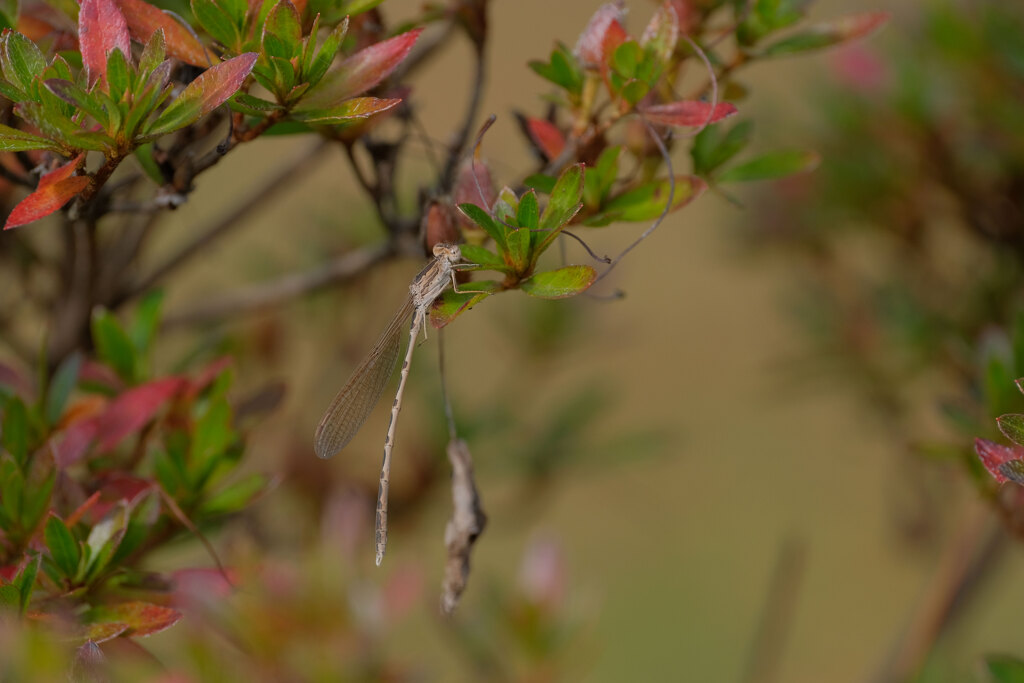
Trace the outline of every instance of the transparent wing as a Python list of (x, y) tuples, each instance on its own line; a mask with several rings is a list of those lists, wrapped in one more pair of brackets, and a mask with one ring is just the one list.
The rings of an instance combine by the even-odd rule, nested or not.
[(320, 422), (315, 434), (314, 446), (316, 455), (321, 458), (329, 458), (341, 450), (357, 433), (379, 400), (395, 368), (405, 325), (413, 309), (413, 303), (410, 296), (397, 312), (370, 352), (332, 401)]

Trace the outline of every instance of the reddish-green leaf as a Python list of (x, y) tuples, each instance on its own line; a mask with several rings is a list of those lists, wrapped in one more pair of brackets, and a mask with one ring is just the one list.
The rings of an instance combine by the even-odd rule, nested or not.
[(13, 152), (40, 149), (59, 150), (59, 145), (49, 139), (29, 133), (4, 125), (0, 124), (0, 152)]
[(164, 111), (147, 131), (147, 135), (153, 137), (171, 132), (193, 123), (219, 106), (239, 89), (254, 66), (258, 54), (249, 52), (223, 62), (207, 70), (189, 84), (185, 89)]
[(573, 51), (575, 56), (585, 68), (598, 68), (606, 63), (606, 42), (609, 34), (626, 34), (621, 25), (624, 15), (622, 8), (614, 3), (607, 3), (598, 9), (592, 16), (588, 24), (580, 35)]
[(107, 57), (111, 50), (118, 47), (124, 55), (130, 54), (130, 36), (126, 19), (114, 0), (82, 0), (79, 15), (79, 42), (83, 63), (90, 87), (106, 71)]
[(18, 204), (11, 212), (4, 226), (5, 230), (27, 224), (44, 217), (58, 210), (85, 188), (90, 182), (90, 177), (72, 175), (85, 159), (83, 154), (66, 164), (42, 176), (36, 189)]
[(876, 11), (846, 16), (834, 21), (817, 24), (766, 47), (761, 54), (765, 56), (779, 56), (821, 49), (863, 37), (880, 28), (889, 18), (889, 12)]
[(820, 157), (815, 151), (797, 150), (784, 150), (765, 154), (750, 161), (740, 164), (725, 171), (717, 177), (718, 182), (744, 182), (762, 180), (775, 179), (813, 170), (820, 163)]
[(577, 295), (589, 288), (597, 277), (596, 269), (586, 265), (571, 265), (552, 271), (537, 273), (520, 284), (521, 289), (526, 293), (534, 297), (545, 299), (560, 299)]
[(389, 110), (401, 103), (402, 99), (384, 99), (372, 97), (357, 97), (348, 100), (335, 107), (326, 109), (307, 109), (293, 113), (294, 119), (308, 123), (338, 123), (366, 118)]
[(372, 45), (356, 53), (326, 73), (320, 81), (308, 93), (298, 107), (302, 109), (326, 109), (336, 106), (345, 100), (365, 92), (378, 84), (389, 75), (406, 57), (421, 33), (423, 29), (416, 29)]
[(130, 389), (119, 395), (96, 420), (98, 447), (101, 451), (109, 451), (124, 439), (147, 424), (156, 414), (186, 383), (182, 378), (170, 377), (153, 381)]
[(127, 635), (134, 636), (146, 636), (162, 631), (178, 622), (183, 614), (169, 607), (138, 601), (132, 601), (98, 608), (92, 613), (91, 617), (94, 622), (103, 623), (125, 624), (129, 630)]
[(492, 294), (501, 290), (500, 282), (493, 281), (476, 281), (460, 285), (460, 292), (446, 290), (432, 305), (430, 313), (430, 322), (436, 328), (441, 328), (449, 324), (457, 317), (483, 299)]
[(565, 138), (560, 129), (552, 123), (543, 119), (527, 118), (526, 122), (528, 131), (533, 142), (548, 159), (554, 159), (560, 156), (565, 146)]
[(1024, 459), (1024, 448), (1015, 446), (1007, 446), (990, 441), (986, 439), (975, 438), (975, 450), (983, 465), (999, 484), (1005, 482), (1008, 478), (1001, 470), (1001, 466), (1011, 461)]
[(132, 37), (143, 44), (148, 44), (156, 30), (163, 30), (166, 44), (167, 53), (181, 61), (196, 66), (205, 67), (212, 62), (216, 64), (216, 56), (207, 52), (192, 32), (171, 15), (143, 0), (114, 0), (120, 7)]
[(93, 623), (88, 625), (85, 630), (83, 637), (94, 643), (102, 643), (112, 639), (121, 635), (128, 629), (128, 625), (120, 622), (106, 622), (102, 623)]
[(712, 107), (711, 103), (699, 101), (678, 101), (665, 104), (639, 107), (639, 111), (650, 121), (655, 124), (671, 126), (701, 126), (717, 122), (736, 113), (736, 107), (730, 103), (721, 102)]
[(1019, 485), (1024, 485), (1024, 460), (1012, 460), (999, 465), (999, 472), (1008, 479)]

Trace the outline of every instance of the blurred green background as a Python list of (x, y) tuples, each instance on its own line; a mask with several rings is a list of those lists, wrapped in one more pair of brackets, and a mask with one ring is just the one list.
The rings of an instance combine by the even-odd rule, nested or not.
[[(258, 505), (250, 522), (233, 525), (215, 538), (231, 561), (259, 568), (271, 586), (265, 596), (242, 594), (237, 602), (291, 600), (289, 613), (265, 614), (268, 642), (288, 633), (290, 657), (333, 681), (332, 665), (352, 654), (326, 625), (359, 619), (380, 659), (439, 682), (487, 679), (486, 642), (517, 663), (525, 680), (649, 681), (734, 681), (742, 679), (783, 548), (798, 549), (777, 679), (788, 683), (865, 681), (881, 663), (934, 577), (944, 543), (981, 508), (976, 493), (952, 472), (932, 472), (944, 497), (924, 539), (908, 544), (905, 528), (917, 505), (905, 482), (918, 468), (840, 377), (795, 377), (809, 346), (786, 309), (800, 280), (785, 259), (758, 258), (737, 244), (741, 225), (758, 220), (754, 191), (741, 196), (745, 209), (711, 192), (673, 216), (618, 268), (606, 291), (622, 289), (625, 299), (541, 303), (513, 293), (488, 300), (445, 332), (449, 390), (473, 453), (490, 523), (474, 555), (473, 574), (454, 626), (441, 623), (436, 607), (444, 558), (443, 529), (450, 504), (443, 486), (415, 499), (417, 461), (444, 456), (435, 335), (416, 354), (408, 404), (399, 423), (393, 486), (398, 492), (388, 554), (382, 569), (373, 568), (370, 507), (387, 419), (386, 400), (343, 456), (324, 463), (314, 458), (310, 441), (321, 411), (383, 326), (419, 264), (409, 262), (379, 269), (352, 287), (212, 330), (238, 352), (241, 390), (281, 379), (289, 388), (284, 406), (251, 433), (252, 467), (286, 473), (278, 490)], [(378, 237), (369, 204), (356, 194), (340, 153), (320, 158), (314, 172), (235, 235), (213, 246), (191, 267), (186, 285), (167, 294), (172, 315), (216, 292), (314, 264), (346, 240), (369, 242)], [(573, 40), (596, 7), (594, 1), (494, 2), (484, 111), (499, 116), (483, 147), (498, 184), (530, 167), (511, 110), (540, 113), (543, 85), (525, 63), (547, 54), (556, 39)], [(935, 680), (962, 681), (984, 653), (1022, 650), (1018, 611), (1024, 555), (1012, 548), (934, 656)], [(740, 75), (755, 91), (739, 110), (757, 121), (757, 143), (812, 148), (817, 92), (832, 76), (824, 55), (762, 64)], [(267, 148), (286, 160), (303, 140), (264, 140), (229, 157), (170, 219), (182, 227), (206, 222), (260, 175)], [(418, 113), (428, 134), (443, 140), (458, 118), (469, 79), (469, 46), (459, 41), (417, 80)], [(500, 595), (546, 590), (560, 630), (546, 646), (510, 641), (485, 616)], [(187, 621), (144, 642), (165, 662), (191, 651), (209, 680), (239, 680), (225, 661), (203, 660)], [(617, 254), (644, 226), (622, 226), (585, 233), (598, 253)], [(917, 14), (917, 2), (893, 3), (894, 20), (870, 45), (901, 41)], [(818, 2), (812, 16), (821, 19), (867, 8), (856, 2)], [(530, 470), (535, 444), (544, 444), (562, 463), (550, 471)], [(164, 351), (169, 363), (195, 342), (181, 333)], [(198, 548), (165, 559), (188, 567), (206, 561)], [(581, 420), (573, 434), (559, 436), (552, 415)], [(410, 185), (429, 168), (426, 153), (405, 172)], [(331, 488), (341, 471), (364, 484), (356, 490)], [(414, 2), (387, 0), (388, 15), (401, 16)], [(640, 26), (655, 3), (637, 3), (634, 20)], [(163, 233), (171, 247), (175, 229)]]

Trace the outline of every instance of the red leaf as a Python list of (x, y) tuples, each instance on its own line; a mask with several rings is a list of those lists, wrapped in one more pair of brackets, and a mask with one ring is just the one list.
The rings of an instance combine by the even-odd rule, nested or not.
[(580, 35), (574, 48), (574, 53), (584, 67), (593, 68), (599, 68), (605, 63), (606, 47), (606, 38), (610, 31), (614, 39), (619, 36), (624, 40), (626, 34), (621, 24), (624, 17), (622, 9), (614, 3), (608, 3), (599, 8), (592, 16), (587, 26)]
[(102, 616), (102, 621), (126, 624), (131, 630), (129, 636), (144, 636), (153, 634), (168, 628), (181, 620), (182, 614), (176, 610), (155, 604), (138, 601), (132, 601), (103, 608), (99, 612)]
[[(494, 184), (489, 169), (486, 164), (479, 160), (474, 162), (468, 158), (461, 166), (454, 188), (454, 202), (456, 206), (466, 203), (473, 204), (488, 212), (496, 199)], [(480, 230), (478, 226), (459, 211), (455, 213), (459, 222), (464, 228)]]
[(56, 466), (60, 469), (67, 468), (82, 458), (95, 438), (98, 432), (98, 418), (91, 418), (75, 422), (63, 432), (59, 442), (51, 442)]
[(84, 153), (64, 165), (42, 176), (36, 189), (18, 204), (11, 212), (4, 226), (4, 230), (20, 226), (42, 218), (58, 210), (87, 186), (90, 181), (90, 177), (72, 175), (85, 159)]
[(531, 139), (549, 160), (559, 157), (565, 146), (565, 139), (561, 131), (552, 123), (543, 119), (527, 118), (527, 126)]
[(194, 35), (172, 16), (143, 0), (115, 0), (123, 13), (132, 37), (141, 43), (146, 44), (158, 29), (163, 29), (164, 33), (167, 53), (181, 61), (198, 67), (207, 67), (212, 60), (216, 64), (216, 57), (204, 51), (203, 46)]
[(1007, 446), (990, 441), (986, 439), (975, 438), (975, 451), (990, 474), (1000, 483), (1007, 481), (1006, 477), (999, 471), (999, 467), (1008, 461), (1024, 459), (1024, 448), (1015, 446)]
[(377, 85), (388, 76), (405, 59), (423, 30), (415, 29), (372, 45), (354, 54), (329, 71), (301, 102), (300, 109), (321, 109), (335, 106), (347, 99), (363, 93)]
[(126, 59), (130, 59), (130, 35), (125, 17), (113, 0), (82, 0), (79, 15), (79, 42), (84, 67), (88, 76), (88, 83), (91, 87), (106, 71), (107, 55), (115, 48), (119, 48)]
[(219, 64), (205, 71), (190, 84), (181, 95), (185, 96), (194, 85), (200, 94), (201, 102), (200, 115), (204, 116), (218, 107), (239, 89), (251, 71), (258, 55), (251, 52), (242, 54)]
[(139, 429), (154, 417), (157, 411), (185, 385), (185, 380), (175, 377), (168, 377), (129, 389), (114, 399), (105, 412), (97, 418), (97, 436), (99, 440), (98, 448), (102, 451), (108, 451), (113, 448), (126, 437)]
[(666, 104), (643, 106), (639, 108), (646, 118), (655, 124), (671, 126), (701, 126), (717, 122), (736, 113), (736, 107), (730, 103), (721, 102), (712, 107), (711, 103), (698, 101), (678, 101)]

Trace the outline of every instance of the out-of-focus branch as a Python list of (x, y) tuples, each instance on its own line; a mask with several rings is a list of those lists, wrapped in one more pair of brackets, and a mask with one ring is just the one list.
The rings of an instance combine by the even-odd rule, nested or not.
[(780, 660), (785, 649), (785, 641), (792, 624), (794, 608), (806, 562), (806, 546), (798, 539), (790, 539), (781, 545), (769, 586), (768, 593), (740, 681), (744, 683), (769, 683), (777, 679)]
[(314, 161), (327, 149), (327, 142), (320, 141), (315, 145), (299, 154), (291, 161), (283, 165), (274, 173), (257, 186), (230, 211), (219, 220), (198, 234), (147, 275), (126, 286), (116, 297), (117, 304), (134, 297), (150, 288), (169, 274), (187, 262), (217, 239), (239, 225), (244, 218), (273, 198), (281, 191), (314, 167)]
[(481, 45), (475, 52), (474, 72), (470, 95), (463, 117), (462, 123), (457, 132), (455, 138), (449, 147), (447, 160), (440, 181), (440, 185), (442, 193), (450, 191), (455, 177), (459, 162), (462, 157), (478, 116), (483, 94), (486, 71), (486, 59)]
[(278, 279), (256, 285), (208, 302), (189, 310), (169, 315), (165, 321), (165, 327), (175, 327), (209, 322), (273, 307), (318, 290), (353, 279), (396, 253), (392, 245), (387, 244), (357, 249), (347, 253), (313, 270), (287, 275)]
[(926, 660), (938, 638), (949, 628), (971, 598), (975, 597), (978, 588), (991, 571), (1006, 545), (1007, 535), (987, 506), (978, 505), (972, 510), (945, 550), (933, 579), (906, 628), (897, 640), (885, 662), (871, 679), (871, 683), (902, 683), (912, 679)]

